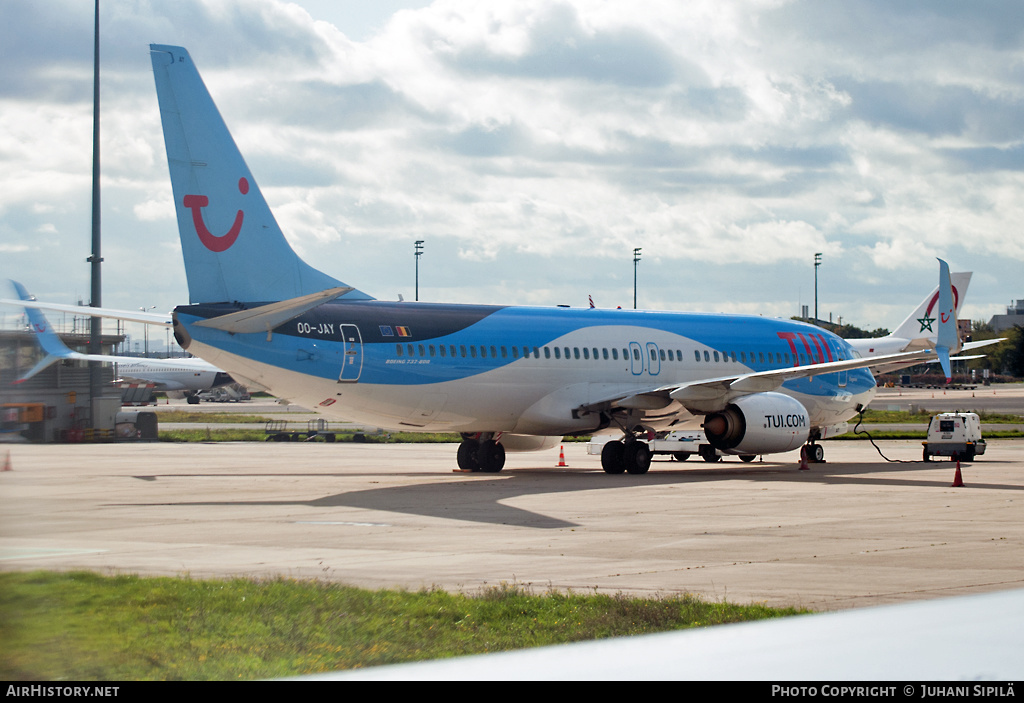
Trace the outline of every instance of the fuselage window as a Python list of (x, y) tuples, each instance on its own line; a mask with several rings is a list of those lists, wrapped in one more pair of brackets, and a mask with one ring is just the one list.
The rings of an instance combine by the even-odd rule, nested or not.
[(608, 360), (609, 358), (609, 352), (607, 348), (603, 348), (602, 351), (602, 355), (604, 360)]
[(481, 358), (486, 358), (487, 354), (487, 350), (485, 346), (481, 345), (479, 348), (479, 353)]
[(507, 346), (501, 346), (501, 357), (503, 358), (507, 358), (508, 356)]
[(569, 358), (570, 360), (570, 348), (568, 347), (564, 347), (565, 358), (568, 360)]
[(535, 358), (539, 358), (540, 357), (539, 348), (537, 347), (533, 347), (533, 354)]
[(550, 348), (546, 346), (544, 348), (544, 355), (546, 359), (550, 359), (551, 357)]
[(634, 360), (640, 360), (640, 353), (639, 348), (634, 348), (633, 350), (633, 354)]
[(654, 348), (650, 348), (649, 352), (651, 360), (656, 360), (657, 356), (656, 352)]
[[(513, 359), (517, 359), (518, 357), (518, 347), (513, 346), (511, 349)], [(504, 346), (503, 349), (504, 351)]]
[(399, 357), (403, 356), (402, 344), (397, 344), (396, 347), (396, 353)]
[(490, 353), (492, 358), (497, 358), (497, 351), (495, 346), (490, 346)]
[(669, 349), (668, 352), (668, 360), (670, 361), (674, 361), (675, 359), (673, 350)]
[(719, 362), (719, 355), (718, 351), (713, 351), (713, 357), (715, 362)]
[(759, 362), (763, 364), (764, 362), (764, 356), (762, 352), (758, 352), (758, 354)]
[(442, 357), (446, 357), (447, 355), (447, 349), (444, 345), (440, 345), (439, 348), (440, 356)]
[(742, 363), (746, 363), (746, 354), (743, 350), (740, 353), (740, 360)]
[[(629, 354), (628, 350), (624, 347), (622, 356), (623, 360), (625, 360), (629, 359)], [(638, 355), (637, 358), (639, 358)]]
[[(574, 348), (573, 350), (575, 359), (580, 359), (580, 349), (578, 348)], [(567, 349), (567, 356), (568, 354), (568, 347)]]
[(783, 363), (782, 360), (782, 354), (780, 353), (776, 353), (776, 363), (781, 365)]
[(588, 359), (590, 358), (589, 349), (587, 348), (583, 348), (583, 357), (584, 359)]
[(472, 345), (469, 346), (470, 356), (475, 359), (477, 356), (477, 350), (476, 346)]
[(659, 350), (659, 354), (661, 362), (666, 360), (666, 354), (665, 350)]
[(413, 357), (415, 354), (414, 346), (412, 344), (408, 344), (407, 347), (408, 356)]
[(554, 347), (554, 358), (556, 359), (560, 359), (561, 355), (560, 348), (556, 347)]
[(703, 354), (705, 362), (709, 362), (711, 357), (710, 358), (710, 353), (708, 350), (704, 350)]
[(466, 347), (463, 345), (460, 346), (461, 357), (464, 358), (468, 355), (467, 354)]
[(695, 359), (698, 363), (701, 359), (700, 358), (700, 352), (699, 350), (695, 350), (694, 353)]
[(429, 355), (430, 357), (434, 357), (436, 353), (436, 350), (434, 345), (429, 345), (428, 348)]
[(593, 357), (595, 360), (599, 358), (599, 353), (597, 348), (593, 348), (592, 350), (593, 354)]
[(611, 351), (612, 359), (617, 361), (619, 357), (617, 348), (612, 348)]

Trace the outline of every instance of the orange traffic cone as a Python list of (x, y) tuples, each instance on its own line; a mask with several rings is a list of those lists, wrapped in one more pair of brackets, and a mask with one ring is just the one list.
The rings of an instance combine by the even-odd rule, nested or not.
[(962, 480), (960, 461), (959, 456), (957, 456), (957, 461), (955, 474), (953, 484), (952, 482), (951, 487), (964, 487), (964, 484)]
[(564, 446), (560, 446), (560, 454), (559, 461), (556, 467), (568, 467), (567, 463), (565, 462), (564, 451)]
[(3, 467), (2, 471), (12, 471), (11, 458), (10, 454), (10, 450), (8, 450)]
[(807, 454), (808, 454), (806, 447), (802, 447), (800, 451), (800, 461), (799, 470), (804, 471), (810, 469), (808, 462)]

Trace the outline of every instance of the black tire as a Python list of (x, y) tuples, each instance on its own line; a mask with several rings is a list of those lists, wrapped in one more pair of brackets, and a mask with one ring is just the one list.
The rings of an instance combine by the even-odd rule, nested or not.
[(742, 461), (748, 463), (753, 462), (756, 457), (756, 455), (740, 455), (741, 462)]
[(601, 457), (602, 469), (609, 474), (620, 474), (624, 472), (626, 468), (625, 461), (625, 446), (621, 441), (615, 440), (605, 444), (602, 450)]
[(624, 457), (625, 467), (629, 473), (637, 475), (647, 473), (650, 468), (652, 455), (649, 446), (644, 442), (636, 441), (625, 447)]
[(474, 441), (463, 441), (459, 446), (457, 454), (457, 462), (460, 469), (466, 471), (471, 471), (475, 472), (480, 470), (477, 455), (479, 444)]
[(721, 457), (713, 447), (707, 446), (706, 448), (702, 447), (700, 453), (701, 458), (708, 463), (715, 463), (720, 461)]
[(931, 454), (926, 446), (923, 450), (923, 461), (926, 462), (930, 462), (931, 458)]
[(480, 471), (488, 473), (496, 473), (501, 471), (505, 462), (505, 450), (503, 446), (493, 440), (488, 440), (480, 443), (477, 453), (477, 462)]
[(814, 463), (824, 463), (824, 449), (822, 445), (818, 444), (812, 444), (811, 447), (811, 458)]
[(678, 461), (682, 462), (688, 460), (691, 454), (687, 452), (673, 452), (673, 458)]

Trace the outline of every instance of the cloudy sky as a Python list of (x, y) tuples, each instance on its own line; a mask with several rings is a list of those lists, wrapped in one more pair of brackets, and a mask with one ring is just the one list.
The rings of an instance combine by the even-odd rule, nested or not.
[[(293, 246), (317, 267), (379, 298), (414, 297), (414, 240), (426, 241), (420, 265), (420, 300), (584, 306), (590, 294), (599, 307), (633, 306), (633, 247), (641, 247), (639, 307), (791, 315), (814, 302), (814, 253), (821, 252), (819, 311), (864, 327), (895, 327), (937, 281), (936, 255), (975, 273), (963, 316), (987, 319), (1024, 293), (1024, 17), (1018, 2), (713, 0), (608, 2), (593, 0), (340, 0), (105, 0), (101, 6), (103, 304), (108, 307), (169, 309), (188, 300), (148, 51), (149, 42), (187, 47)], [(0, 11), (0, 276), (20, 280), (41, 299), (66, 303), (89, 299), (92, 95), (92, 3), (81, 0), (3, 0)]]

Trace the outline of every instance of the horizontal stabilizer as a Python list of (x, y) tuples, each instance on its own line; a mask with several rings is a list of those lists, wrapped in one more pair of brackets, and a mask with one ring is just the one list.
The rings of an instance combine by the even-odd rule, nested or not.
[(352, 287), (336, 287), (321, 292), (261, 306), (197, 322), (195, 326), (216, 329), (235, 334), (268, 332), (296, 317), (352, 290)]

